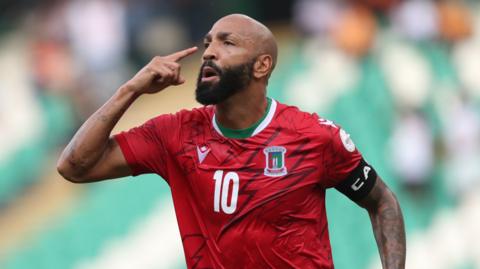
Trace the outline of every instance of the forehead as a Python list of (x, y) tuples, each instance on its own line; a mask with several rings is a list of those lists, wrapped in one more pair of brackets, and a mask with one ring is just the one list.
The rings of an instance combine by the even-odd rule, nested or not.
[(223, 19), (215, 23), (207, 34), (207, 36), (216, 37), (220, 33), (229, 33), (231, 36), (238, 37), (244, 40), (248, 40), (253, 41), (254, 39), (253, 26), (248, 22), (244, 20), (234, 19)]

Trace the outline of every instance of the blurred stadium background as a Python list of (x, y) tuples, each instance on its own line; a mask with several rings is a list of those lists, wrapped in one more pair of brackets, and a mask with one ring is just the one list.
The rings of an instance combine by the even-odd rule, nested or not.
[[(360, 149), (397, 194), (404, 212), (408, 237), (407, 269), (463, 269), (480, 268), (480, 6), (479, 1), (377, 0), (347, 1), (301, 0), (228, 1), (214, 0), (54, 0), (44, 1), (22, 0), (0, 0), (0, 269), (115, 269), (186, 268), (169, 191), (166, 184), (158, 176), (150, 175), (87, 185), (75, 185), (61, 179), (54, 168), (60, 151), (84, 119), (154, 55), (162, 55), (199, 43), (214, 21), (225, 14), (236, 12), (248, 14), (270, 26), (280, 43), (280, 61), (269, 86), (269, 96), (336, 121), (349, 131)], [(336, 268), (381, 268), (367, 213), (334, 191), (328, 191), (327, 200), (330, 231)], [(184, 62), (183, 71), (189, 83), (153, 96), (144, 96), (128, 111), (116, 130), (125, 130), (158, 114), (196, 106), (193, 93), (201, 52)]]

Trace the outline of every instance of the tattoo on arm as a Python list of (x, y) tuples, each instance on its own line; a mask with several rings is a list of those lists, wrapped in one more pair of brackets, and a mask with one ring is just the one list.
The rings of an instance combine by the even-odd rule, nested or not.
[[(78, 144), (78, 140), (83, 138), (85, 132), (88, 132), (91, 128), (97, 124), (101, 124), (105, 125), (112, 121), (111, 117), (99, 111), (97, 115), (94, 116), (94, 121), (87, 121), (80, 129), (66, 149), (67, 155), (67, 160), (70, 166), (75, 170), (80, 173), (87, 170), (102, 156), (97, 154), (104, 151), (99, 151), (99, 147), (89, 147), (85, 145)], [(109, 144), (101, 143), (105, 147)], [(108, 135), (103, 139), (108, 140)]]
[(99, 114), (96, 119), (99, 121), (103, 122), (107, 122), (110, 121), (110, 120), (107, 115), (101, 114)]
[[(98, 178), (111, 178), (115, 176), (127, 175), (128, 173), (124, 160), (120, 160), (112, 159), (110, 155), (115, 146), (114, 140), (110, 137), (112, 130), (127, 109), (136, 99), (139, 96), (126, 87), (121, 87), (110, 99), (91, 116), (85, 122), (76, 133), (61, 155), (57, 164), (57, 169), (62, 176), (71, 181), (78, 182), (90, 182), (88, 177), (94, 175)], [(126, 169), (122, 172), (118, 170), (118, 165)], [(115, 164), (109, 161), (118, 161)]]
[(380, 178), (377, 178), (377, 183), (371, 192), (366, 198), (359, 202), (360, 205), (368, 210), (377, 244), (379, 250), (383, 268), (394, 269), (401, 268), (405, 268), (406, 248), (406, 242), (404, 224), (401, 209), (395, 196), (383, 182)]
[(77, 141), (74, 139), (67, 149), (67, 160), (69, 164), (74, 170), (79, 172), (87, 170), (91, 161), (89, 161), (89, 159), (82, 155), (77, 153)]

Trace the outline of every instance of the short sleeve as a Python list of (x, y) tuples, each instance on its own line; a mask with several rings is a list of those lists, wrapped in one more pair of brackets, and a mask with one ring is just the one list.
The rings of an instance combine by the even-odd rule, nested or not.
[(357, 149), (350, 136), (345, 130), (338, 126), (331, 124), (325, 127), (327, 129), (326, 136), (326, 142), (324, 146), (323, 163), (325, 173), (321, 183), (325, 188), (335, 187), (348, 178), (357, 167), (363, 159), (361, 154)]
[(173, 132), (178, 129), (178, 124), (175, 115), (168, 114), (159, 116), (146, 122), (142, 125), (120, 133), (114, 136), (134, 176), (142, 174), (153, 173), (158, 174), (168, 181), (168, 173), (167, 168), (170, 157), (168, 147), (171, 142), (169, 137), (174, 137)]

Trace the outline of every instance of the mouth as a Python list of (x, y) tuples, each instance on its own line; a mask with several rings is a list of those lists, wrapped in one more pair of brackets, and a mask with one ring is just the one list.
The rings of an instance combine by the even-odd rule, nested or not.
[(205, 66), (202, 70), (201, 77), (201, 82), (211, 82), (219, 79), (219, 73), (213, 68), (209, 66)]

